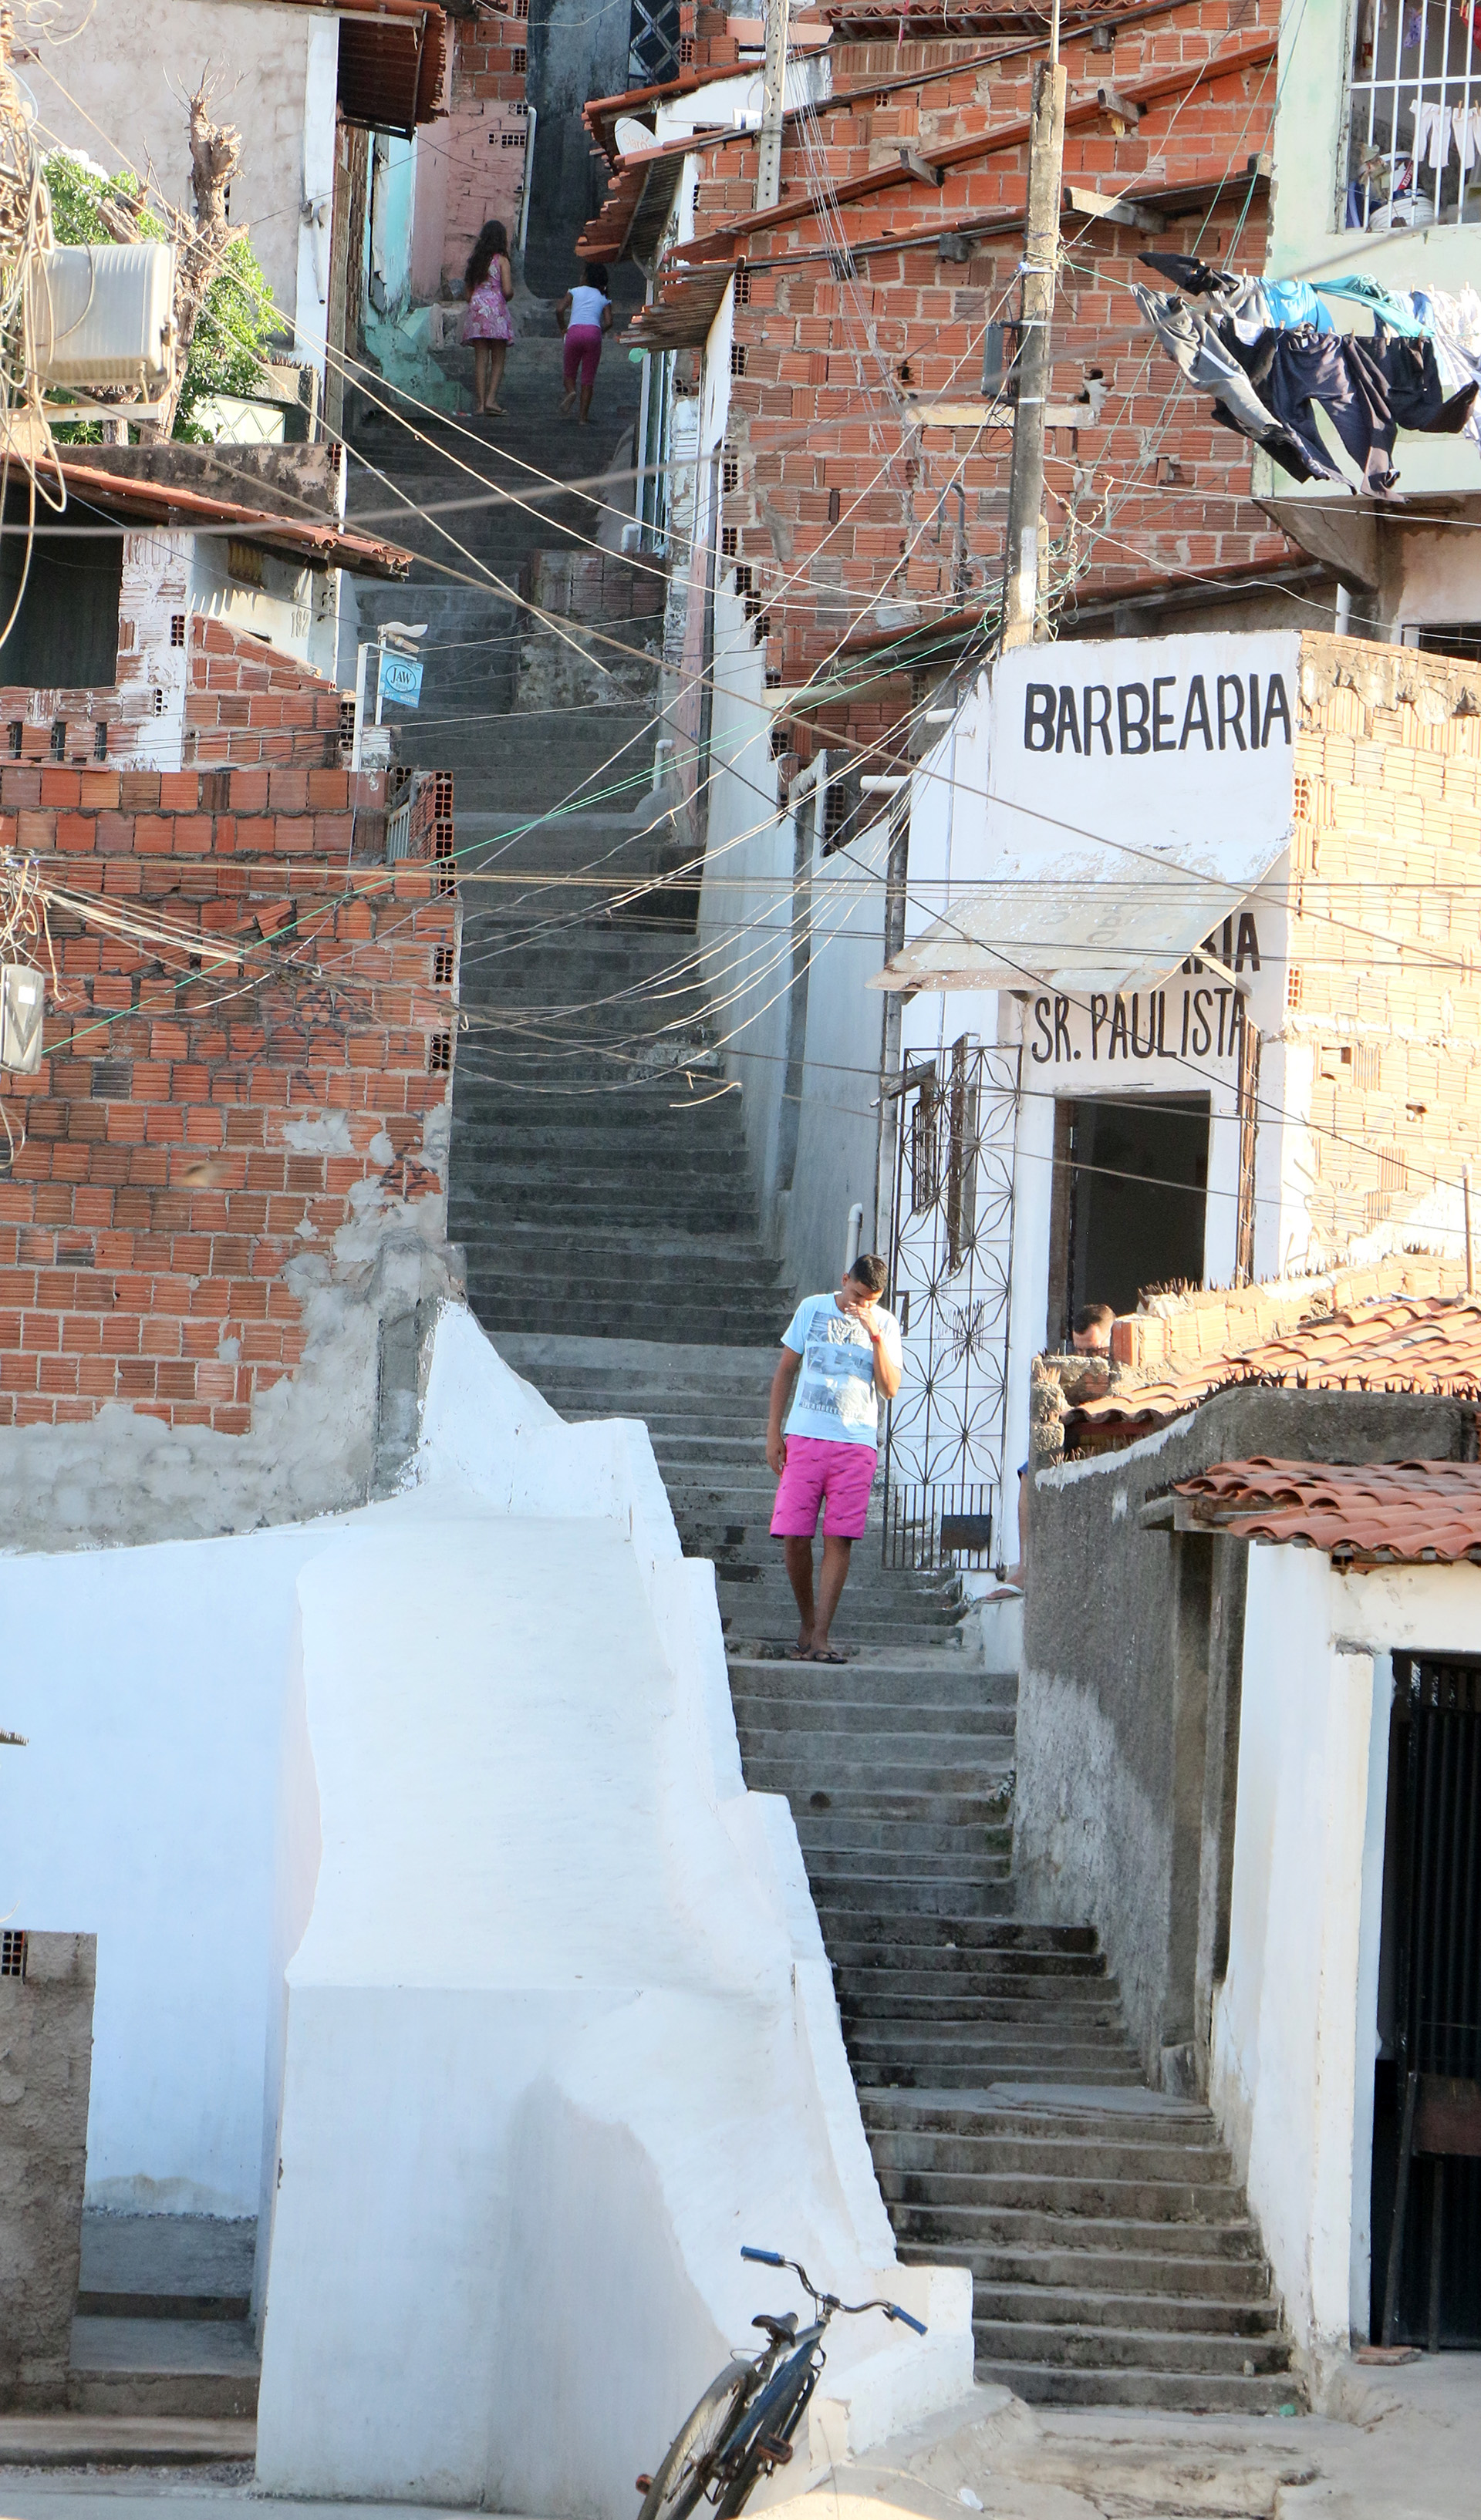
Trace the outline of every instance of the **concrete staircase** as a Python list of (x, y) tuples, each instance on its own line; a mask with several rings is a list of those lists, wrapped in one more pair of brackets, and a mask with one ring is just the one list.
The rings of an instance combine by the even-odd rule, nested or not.
[(226, 2221), (193, 2215), (100, 2212), (84, 2212), (80, 2286), (73, 2327), (67, 2403), (74, 2413), (100, 2417), (252, 2417), (257, 2408), (258, 2359), (250, 2318), (256, 2228), (255, 2221)]
[[(852, 1658), (839, 1668), (786, 1661), (797, 1617), (768, 1523), (773, 1488), (763, 1453), (767, 1390), (792, 1298), (761, 1242), (748, 1183), (742, 1108), (720, 1060), (722, 978), (697, 945), (691, 892), (671, 880), (685, 844), (650, 776), (659, 667), (654, 624), (626, 623), (613, 674), (550, 631), (503, 619), (486, 592), (428, 665), (427, 711), (400, 755), (454, 767), (464, 914), (451, 1157), (451, 1231), (467, 1251), (470, 1301), (501, 1352), (569, 1418), (635, 1416), (648, 1423), (685, 1551), (714, 1561), (743, 1759), (754, 1788), (785, 1794), (795, 1818), (829, 1954), (864, 2119), (902, 2255), (972, 2267), (979, 2370), (1041, 2402), (1264, 2410), (1293, 2399), (1261, 2248), (1206, 2111), (1145, 2091), (1093, 1930), (1018, 1918), (1011, 1872), (1016, 1682), (970, 1649), (954, 1580), (885, 1569), (877, 1525), (858, 1546), (835, 1634)], [(551, 344), (518, 342), (505, 381), (512, 422), (488, 435), (488, 477), (520, 428), (535, 462), (592, 470), (598, 430), (560, 433), (549, 418)], [(475, 511), (456, 530), (511, 581), (558, 585), (560, 573), (538, 559), (563, 509)], [(460, 494), (437, 429), (394, 468), (422, 499)], [(609, 352), (596, 405), (610, 440), (630, 370)]]

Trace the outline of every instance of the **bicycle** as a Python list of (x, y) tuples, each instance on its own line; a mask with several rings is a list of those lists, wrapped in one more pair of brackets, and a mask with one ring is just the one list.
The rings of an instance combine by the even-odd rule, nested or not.
[(820, 2342), (834, 2315), (858, 2316), (875, 2309), (925, 2336), (927, 2327), (899, 2305), (879, 2298), (854, 2306), (813, 2287), (803, 2265), (774, 2252), (743, 2246), (743, 2260), (793, 2271), (817, 2310), (815, 2320), (799, 2331), (797, 2313), (757, 2315), (750, 2323), (764, 2332), (769, 2342), (752, 2361), (738, 2356), (710, 2385), (680, 2428), (654, 2476), (638, 2476), (635, 2487), (644, 2496), (637, 2520), (685, 2520), (703, 2498), (712, 2504), (717, 2520), (734, 2520), (762, 2477), (792, 2460), (792, 2440), (826, 2362)]

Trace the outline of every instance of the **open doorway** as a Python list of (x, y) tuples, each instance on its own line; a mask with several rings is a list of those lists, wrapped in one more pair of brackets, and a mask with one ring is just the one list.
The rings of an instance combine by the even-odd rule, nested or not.
[(1058, 1102), (1051, 1200), (1048, 1332), (1050, 1344), (1066, 1345), (1070, 1319), (1086, 1303), (1106, 1302), (1119, 1314), (1133, 1311), (1144, 1287), (1180, 1280), (1203, 1283), (1210, 1125), (1209, 1097), (1149, 1095)]

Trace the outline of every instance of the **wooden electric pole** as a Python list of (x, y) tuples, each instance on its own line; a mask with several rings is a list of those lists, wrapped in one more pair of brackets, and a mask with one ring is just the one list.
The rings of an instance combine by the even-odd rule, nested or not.
[(1023, 278), (1021, 342), (1015, 369), (1018, 384), (1013, 436), (1004, 575), (1003, 650), (1032, 642), (1043, 631), (1040, 593), (1045, 550), (1042, 514), (1045, 408), (1051, 374), (1050, 331), (1055, 298), (1066, 99), (1066, 73), (1058, 58), (1058, 6), (1055, 2), (1049, 60), (1036, 68), (1032, 97), (1028, 204)]
[(780, 197), (780, 174), (785, 98), (790, 0), (764, 0), (764, 101), (755, 204), (758, 210), (776, 207)]

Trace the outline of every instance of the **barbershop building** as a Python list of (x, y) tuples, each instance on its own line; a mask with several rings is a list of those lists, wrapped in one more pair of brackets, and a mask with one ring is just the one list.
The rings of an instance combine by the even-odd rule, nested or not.
[(1462, 1166), (1481, 1157), (1481, 667), (1397, 646), (1273, 630), (1037, 647), (1008, 653), (962, 694), (911, 776), (902, 940), (872, 983), (897, 1004), (898, 1069), (885, 1079), (891, 1142), (880, 1164), (911, 1365), (891, 1436), (892, 1511), (925, 1534), (947, 1514), (985, 1565), (1003, 1555), (1028, 1434), (1030, 1363), (1089, 1300), (1127, 1312), (1161, 1287), (1238, 1284), (1414, 1248), (1463, 1252)]

